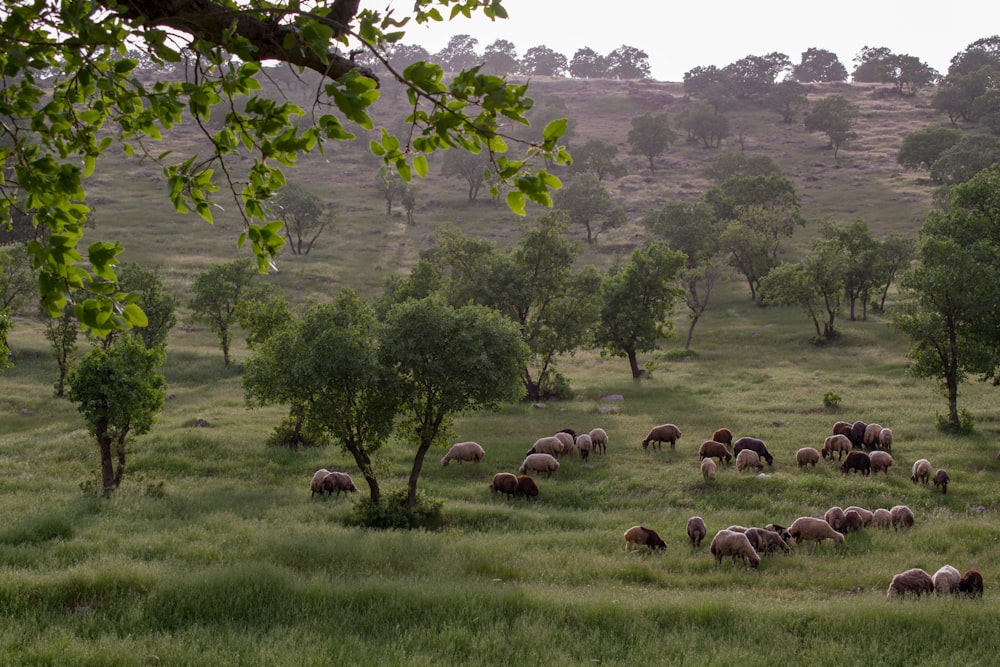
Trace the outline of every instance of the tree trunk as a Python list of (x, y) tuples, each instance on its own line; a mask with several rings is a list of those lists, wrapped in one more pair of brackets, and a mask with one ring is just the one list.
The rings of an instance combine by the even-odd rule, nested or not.
[(96, 424), (95, 432), (95, 436), (98, 442), (101, 458), (102, 488), (104, 497), (110, 497), (115, 488), (111, 438), (107, 431), (107, 422), (103, 420)]
[(636, 380), (640, 379), (644, 371), (638, 367), (636, 351), (634, 348), (627, 348), (626, 351), (633, 379)]
[(414, 459), (408, 483), (408, 489), (407, 506), (412, 509), (416, 505), (418, 480), (422, 469), (422, 465), (427, 452), (430, 449), (431, 442), (421, 443), (419, 446)]
[(370, 459), (365, 451), (353, 441), (344, 443), (345, 448), (352, 454), (369, 488), (370, 498), (373, 504), (377, 504), (380, 500), (380, 489), (378, 481), (372, 471)]
[(693, 332), (698, 321), (701, 315), (696, 315), (691, 318), (691, 322), (688, 331), (685, 344), (685, 350), (689, 349), (692, 341), (693, 336)]

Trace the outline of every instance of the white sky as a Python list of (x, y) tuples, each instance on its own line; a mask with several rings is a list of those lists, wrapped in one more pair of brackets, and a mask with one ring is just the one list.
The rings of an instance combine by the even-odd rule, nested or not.
[[(833, 2), (750, 0), (681, 1), (655, 0), (503, 0), (509, 18), (493, 23), (479, 15), (470, 20), (460, 17), (451, 22), (433, 23), (428, 27), (408, 25), (405, 43), (420, 44), (433, 54), (446, 46), (451, 35), (467, 34), (477, 39), (477, 53), (500, 37), (514, 43), (519, 58), (532, 46), (544, 45), (571, 59), (577, 50), (587, 46), (603, 56), (625, 44), (646, 51), (654, 80), (682, 82), (684, 73), (697, 66), (724, 66), (749, 55), (763, 55), (776, 51), (786, 54), (795, 65), (801, 61), (801, 53), (812, 47), (833, 51), (849, 72), (854, 68), (853, 59), (864, 46), (887, 47), (892, 53), (913, 55), (945, 75), (951, 58), (978, 39), (1000, 33), (1000, 1), (984, 0), (954, 5), (918, 0), (903, 2), (883, 0), (841, 0)], [(394, 0), (400, 13), (409, 8), (407, 0)]]

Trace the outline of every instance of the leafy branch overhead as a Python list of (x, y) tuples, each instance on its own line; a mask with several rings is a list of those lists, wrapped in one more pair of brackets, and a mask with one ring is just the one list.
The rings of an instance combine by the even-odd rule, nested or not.
[[(326, 142), (355, 139), (346, 122), (368, 131), (377, 129), (368, 111), (379, 97), (379, 81), (372, 69), (355, 62), (362, 53), (406, 87), (412, 108), (404, 136), (398, 137), (383, 129), (369, 147), (405, 180), (427, 174), (427, 154), (450, 148), (487, 156), (498, 187), (508, 184), (507, 205), (523, 215), (527, 200), (550, 206), (550, 191), (561, 185), (545, 168), (546, 161), (567, 164), (570, 156), (558, 142), (566, 129), (565, 119), (549, 122), (539, 141), (527, 142), (501, 133), (501, 122), (528, 123), (525, 114), (534, 105), (525, 85), (514, 85), (472, 67), (446, 82), (441, 65), (418, 61), (397, 72), (386, 56), (402, 39), (409, 23), (424, 24), (480, 14), (492, 20), (507, 18), (499, 0), (417, 0), (409, 12), (362, 10), (356, 0), (333, 0), (313, 3), (221, 0), (52, 1), (7, 4), (0, 20), (0, 67), (6, 75), (0, 93), (0, 222), (22, 214), (49, 232), (30, 244), (33, 268), (38, 271), (42, 307), (56, 317), (71, 303), (81, 324), (100, 336), (111, 330), (145, 325), (142, 310), (117, 286), (118, 243), (95, 242), (84, 251), (78, 248), (90, 210), (84, 182), (117, 139), (125, 153), (153, 159), (161, 166), (171, 201), (178, 212), (193, 211), (210, 223), (222, 197), (234, 200), (245, 225), (237, 245), (249, 244), (261, 271), (269, 269), (283, 243), (283, 223), (270, 217), (268, 202), (286, 183), (282, 168), (295, 164), (302, 154), (323, 150)], [(308, 112), (285, 99), (271, 100), (259, 94), (263, 62), (276, 61), (322, 73), (325, 81)], [(211, 144), (211, 154), (179, 156), (150, 147), (186, 119), (192, 120)], [(136, 73), (140, 63), (186, 72), (185, 78), (162, 77), (147, 83)], [(245, 176), (231, 169), (235, 158), (250, 158)], [(513, 142), (524, 147), (523, 156), (507, 155)], [(78, 290), (86, 296), (76, 301), (71, 294)]]

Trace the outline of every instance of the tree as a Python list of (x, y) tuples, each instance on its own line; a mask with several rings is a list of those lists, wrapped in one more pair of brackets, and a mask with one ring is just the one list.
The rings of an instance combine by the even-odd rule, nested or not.
[(669, 119), (666, 113), (655, 114), (648, 113), (631, 119), (631, 128), (628, 133), (628, 141), (630, 145), (632, 154), (641, 155), (647, 158), (651, 173), (655, 171), (654, 158), (665, 152), (676, 139), (676, 135), (670, 127)]
[(874, 290), (881, 285), (882, 277), (879, 265), (881, 244), (871, 235), (866, 221), (859, 219), (852, 223), (844, 226), (837, 226), (829, 221), (821, 221), (820, 230), (821, 238), (830, 243), (830, 253), (838, 252), (844, 265), (843, 283), (845, 295), (849, 305), (849, 317), (851, 321), (856, 321), (856, 307), (860, 301), (863, 312), (862, 318), (867, 320), (867, 306)]
[(9, 309), (5, 309), (0, 310), (0, 370), (10, 367), (10, 349), (8, 343), (8, 337), (13, 326), (13, 321)]
[(791, 68), (791, 62), (786, 54), (774, 52), (763, 56), (757, 56), (749, 55), (724, 67), (723, 72), (731, 83), (733, 93), (737, 98), (757, 102), (764, 100), (770, 92), (776, 81), (781, 74)]
[(152, 428), (155, 417), (165, 403), (166, 381), (157, 370), (163, 361), (164, 353), (161, 347), (147, 349), (140, 338), (135, 336), (120, 336), (107, 348), (97, 347), (90, 350), (70, 372), (68, 380), (70, 386), (69, 399), (77, 404), (91, 435), (96, 439), (100, 452), (102, 487), (104, 496), (109, 497), (120, 485), (125, 473), (128, 438), (145, 434)]
[(878, 275), (881, 280), (881, 292), (879, 303), (875, 307), (878, 312), (884, 312), (886, 299), (891, 285), (898, 274), (908, 267), (916, 252), (916, 240), (908, 236), (893, 234), (880, 244), (879, 249)]
[(0, 310), (9, 310), (12, 315), (25, 312), (37, 288), (30, 263), (31, 258), (26, 245), (20, 244), (8, 249), (0, 250)]
[(571, 224), (581, 224), (586, 228), (588, 245), (595, 243), (599, 234), (624, 224), (626, 220), (625, 210), (613, 200), (610, 194), (601, 182), (593, 174), (585, 173), (577, 176), (556, 195), (554, 204), (556, 209), (567, 212)]
[(688, 132), (689, 137), (702, 141), (704, 148), (717, 148), (721, 145), (721, 141), (731, 134), (728, 119), (721, 113), (716, 112), (708, 103), (697, 101), (691, 104), (681, 117), (679, 124), (681, 128)]
[(828, 341), (836, 338), (835, 319), (840, 310), (841, 298), (844, 293), (846, 270), (846, 255), (833, 243), (822, 240), (814, 244), (812, 252), (797, 264), (785, 263), (772, 268), (760, 281), (760, 302), (803, 307), (813, 322), (817, 337)]
[(861, 83), (890, 83), (894, 74), (893, 67), (893, 60), (895, 56), (888, 47), (870, 47), (866, 45), (854, 58), (855, 68), (851, 74), (853, 81)]
[(239, 300), (236, 310), (236, 316), (240, 327), (246, 331), (246, 343), (248, 348), (252, 350), (258, 347), (272, 335), (291, 322), (294, 317), (285, 296), (278, 294), (262, 294)]
[(482, 63), (482, 58), (476, 53), (475, 48), (478, 43), (477, 39), (467, 34), (460, 34), (451, 36), (446, 46), (440, 51), (434, 55), (446, 72), (461, 72)]
[(841, 145), (847, 141), (858, 136), (852, 130), (853, 125), (860, 113), (859, 107), (840, 95), (830, 95), (816, 102), (813, 107), (812, 111), (805, 116), (805, 129), (810, 132), (820, 131), (825, 133), (829, 140), (829, 147), (833, 149), (835, 158)]
[(962, 132), (956, 129), (937, 126), (933, 126), (905, 134), (900, 149), (897, 155), (897, 162), (906, 169), (927, 169), (947, 150), (956, 144), (962, 136)]
[[(521, 215), (527, 200), (547, 206), (558, 183), (536, 160), (569, 161), (558, 141), (565, 124), (552, 124), (538, 144), (506, 143), (500, 124), (521, 123), (532, 104), (526, 87), (469, 69), (445, 83), (442, 65), (418, 62), (398, 71), (389, 60), (405, 35), (404, 26), (442, 21), (447, 10), (470, 17), (474, 10), (493, 20), (508, 16), (499, 1), (486, 3), (475, 0), (417, 0), (410, 11), (391, 15), (345, 0), (319, 5), (270, 1), (203, 0), (193, 12), (182, 3), (139, 0), (130, 3), (66, 1), (9, 4), (0, 18), (0, 52), (3, 56), (5, 108), (0, 165), (6, 175), (0, 199), (0, 220), (7, 220), (21, 200), (34, 226), (49, 230), (33, 248), (42, 304), (55, 317), (76, 290), (87, 294), (75, 307), (80, 326), (102, 333), (138, 323), (143, 317), (140, 308), (124, 306), (126, 295), (111, 288), (120, 245), (97, 241), (83, 253), (77, 249), (89, 211), (84, 178), (98, 171), (109, 148), (143, 156), (162, 167), (170, 199), (179, 212), (193, 211), (211, 221), (218, 191), (229, 194), (245, 224), (240, 238), (256, 256), (258, 269), (266, 272), (283, 243), (282, 224), (269, 218), (267, 202), (285, 183), (281, 165), (294, 165), (300, 156), (334, 141), (354, 139), (347, 122), (373, 133), (370, 149), (406, 179), (426, 174), (428, 153), (454, 147), (491, 153), (496, 172), (514, 186), (507, 196), (508, 206)], [(367, 110), (379, 96), (377, 74), (354, 59), (356, 50), (368, 54), (412, 96), (415, 112), (404, 140), (376, 127)], [(262, 64), (274, 61), (313, 71), (323, 77), (311, 107), (321, 112), (308, 114), (285, 98), (271, 99), (259, 94)], [(150, 145), (182, 121), (195, 125), (213, 142), (205, 157), (155, 150)], [(141, 52), (159, 67), (170, 67), (185, 80), (149, 79), (134, 75), (139, 59), (122, 56), (130, 49)], [(457, 65), (464, 48), (445, 52), (448, 66)], [(508, 160), (506, 153), (517, 146), (519, 154)]]
[(740, 173), (728, 178), (719, 185), (707, 190), (702, 199), (711, 206), (717, 218), (725, 220), (739, 219), (765, 235), (770, 241), (771, 254), (776, 257), (783, 239), (792, 236), (795, 226), (805, 225), (800, 213), (801, 205), (793, 182), (779, 175), (752, 175)]
[[(403, 178), (395, 171), (384, 166), (379, 169), (375, 179), (375, 186), (379, 193), (386, 203), (386, 215), (391, 217), (393, 206), (397, 199), (401, 199), (406, 189), (407, 184)], [(481, 172), (477, 175), (477, 181), (481, 184)]]
[(459, 176), (467, 184), (467, 200), (471, 203), (475, 201), (484, 183), (484, 174), (489, 174), (489, 156), (481, 153), (477, 154), (469, 152), (455, 150), (451, 150), (444, 153), (441, 171), (441, 175), (447, 177)]
[(595, 333), (595, 341), (602, 349), (602, 354), (627, 358), (634, 380), (638, 380), (644, 372), (638, 366), (637, 353), (655, 350), (657, 343), (670, 335), (672, 323), (667, 319), (679, 294), (675, 284), (678, 274), (684, 265), (685, 255), (661, 243), (652, 242), (633, 252), (629, 263), (619, 271), (611, 274), (603, 282), (601, 288), (601, 308), (599, 324)]
[(795, 80), (787, 79), (772, 87), (765, 100), (768, 107), (779, 112), (784, 123), (793, 123), (803, 109), (807, 107), (808, 103), (806, 95), (806, 88)]
[(721, 247), (729, 256), (729, 262), (747, 281), (752, 302), (758, 303), (758, 295), (761, 279), (777, 264), (771, 253), (772, 241), (765, 233), (739, 220), (732, 220), (723, 232), (720, 239)]
[(718, 154), (703, 172), (705, 176), (715, 182), (720, 184), (737, 175), (756, 176), (781, 176), (781, 168), (767, 155), (752, 155), (742, 152), (725, 151)]
[(702, 98), (706, 101), (718, 112), (730, 105), (733, 99), (732, 85), (728, 73), (714, 66), (696, 67), (685, 73), (683, 83), (685, 92), (689, 95)]
[(980, 69), (985, 66), (1000, 69), (1000, 35), (992, 35), (975, 41), (968, 45), (965, 50), (958, 53), (951, 59), (948, 72), (948, 76), (956, 74), (967, 74)]
[(520, 63), (513, 43), (503, 39), (498, 39), (485, 47), (483, 55), (483, 71), (502, 77), (517, 73), (520, 68)]
[(899, 94), (913, 96), (922, 89), (936, 82), (939, 78), (939, 73), (917, 57), (906, 54), (897, 55), (893, 62), (893, 81)]
[(194, 296), (189, 303), (193, 318), (197, 321), (207, 324), (210, 330), (217, 335), (223, 352), (225, 365), (230, 366), (230, 348), (233, 336), (232, 327), (238, 322), (237, 309), (243, 300), (263, 298), (267, 290), (266, 286), (255, 284), (258, 275), (252, 263), (245, 259), (214, 266), (197, 276), (192, 286)]
[(698, 264), (689, 266), (682, 270), (679, 276), (679, 281), (683, 290), (681, 297), (688, 309), (690, 322), (685, 340), (684, 349), (690, 349), (693, 338), (693, 333), (698, 322), (708, 307), (711, 295), (717, 282), (723, 274), (722, 270), (715, 258), (709, 258)]
[(602, 181), (606, 178), (619, 178), (627, 174), (627, 168), (625, 164), (617, 159), (618, 147), (597, 139), (592, 139), (573, 149), (573, 162), (569, 169), (571, 173), (589, 172), (596, 176), (598, 180)]
[(895, 54), (885, 47), (871, 47), (865, 46), (855, 58), (856, 67), (852, 75), (854, 82), (877, 83), (893, 83), (898, 94), (913, 95), (922, 88), (935, 82), (939, 78), (938, 72), (916, 57), (905, 54)]
[(53, 357), (57, 364), (58, 376), (54, 386), (54, 396), (59, 397), (64, 397), (67, 380), (71, 367), (72, 357), (77, 347), (79, 328), (71, 307), (66, 306), (62, 315), (58, 318), (53, 318), (44, 313), (42, 314), (44, 330), (43, 335), (49, 343)]
[(810, 48), (801, 54), (800, 63), (792, 68), (792, 77), (795, 81), (807, 83), (812, 82), (842, 82), (847, 80), (848, 74), (846, 68), (839, 60), (836, 54), (824, 49)]
[(968, 181), (983, 170), (1000, 161), (1000, 139), (990, 136), (973, 134), (963, 136), (952, 146), (942, 152), (938, 159), (930, 165), (930, 179), (938, 184), (955, 185)]
[(1000, 74), (1000, 67), (985, 66), (972, 72), (950, 74), (942, 80), (931, 100), (932, 105), (938, 112), (947, 114), (953, 127), (957, 125), (958, 120), (973, 121), (976, 101), (988, 92), (997, 87), (997, 79)]
[(608, 77), (608, 66), (607, 59), (588, 47), (584, 47), (577, 50), (570, 61), (569, 66), (570, 77), (587, 79)]
[(626, 45), (622, 46), (609, 53), (605, 61), (607, 68), (607, 75), (612, 78), (622, 80), (642, 80), (650, 78), (651, 67), (648, 61), (648, 55), (642, 50)]
[(305, 255), (310, 252), (315, 242), (331, 221), (332, 215), (325, 208), (320, 198), (302, 186), (295, 183), (288, 183), (275, 197), (276, 212), (284, 224), (286, 244), (294, 255)]
[(560, 77), (564, 76), (568, 69), (568, 63), (565, 56), (543, 45), (528, 48), (521, 60), (520, 71), (529, 76), (541, 76)]
[(439, 295), (400, 303), (389, 310), (380, 343), (380, 361), (401, 377), (402, 432), (416, 441), (417, 446), (408, 482), (408, 506), (412, 508), (417, 503), (417, 486), (426, 454), (433, 445), (443, 445), (452, 432), (454, 416), (477, 410), (498, 408), (502, 403), (515, 401), (524, 393), (520, 380), (528, 352), (515, 323), (493, 310), (480, 306), (450, 307)]

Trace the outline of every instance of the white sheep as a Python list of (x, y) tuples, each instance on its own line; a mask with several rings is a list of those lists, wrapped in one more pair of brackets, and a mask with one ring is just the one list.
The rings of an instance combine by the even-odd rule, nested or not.
[(876, 423), (871, 423), (866, 426), (862, 441), (865, 447), (871, 449), (875, 448), (879, 446), (879, 435), (884, 427)]
[(761, 563), (759, 556), (744, 533), (723, 529), (718, 532), (710, 544), (710, 552), (721, 565), (723, 556), (731, 556), (734, 563), (738, 557), (742, 559), (745, 565), (755, 568)]
[(691, 516), (686, 525), (686, 532), (693, 546), (699, 547), (701, 542), (707, 534), (707, 527), (701, 516)]
[(939, 569), (932, 577), (933, 584), (935, 592), (940, 595), (953, 594), (958, 588), (961, 577), (961, 575), (957, 569), (950, 565), (946, 564)]
[(893, 434), (890, 428), (883, 428), (879, 435), (879, 446), (883, 449), (890, 452), (893, 440)]
[(877, 528), (888, 528), (892, 526), (892, 518), (890, 510), (883, 508), (878, 508), (873, 512), (872, 525)]
[(844, 510), (838, 506), (832, 506), (824, 515), (824, 520), (836, 531), (841, 532), (845, 532), (846, 523), (846, 518)]
[(913, 526), (915, 522), (915, 516), (911, 509), (904, 505), (898, 505), (890, 508), (891, 522), (892, 526), (896, 528), (904, 527), (908, 528)]
[[(562, 445), (562, 448), (560, 454), (568, 454), (573, 451), (575, 439), (573, 435), (565, 431), (561, 431), (556, 433), (552, 436), (558, 439)], [(550, 451), (545, 453), (551, 453)]]
[(834, 451), (838, 453), (838, 460), (842, 459), (845, 453), (849, 453), (852, 449), (852, 445), (850, 440), (846, 435), (840, 434), (826, 436), (821, 452), (823, 459), (828, 457), (832, 460)]
[(923, 593), (931, 593), (934, 589), (933, 581), (930, 575), (925, 571), (919, 568), (912, 568), (893, 577), (887, 592), (887, 598), (891, 598), (896, 595), (901, 596), (908, 592), (912, 592), (918, 597)]
[(519, 473), (523, 474), (530, 472), (547, 473), (547, 477), (551, 477), (553, 473), (557, 471), (560, 465), (554, 456), (544, 453), (535, 453), (526, 456), (519, 469)]
[(608, 442), (608, 435), (604, 429), (599, 427), (591, 430), (589, 433), (593, 446), (594, 453), (606, 453), (606, 450)]
[(926, 459), (919, 459), (914, 462), (912, 469), (911, 480), (915, 485), (919, 481), (927, 484), (930, 478), (931, 468), (930, 462)]
[(831, 539), (838, 547), (844, 543), (844, 535), (836, 531), (823, 519), (811, 517), (799, 517), (788, 528), (789, 535), (798, 543), (804, 541), (815, 541), (817, 546), (825, 539)]
[(562, 442), (558, 436), (546, 436), (536, 440), (532, 447), (527, 454), (548, 454), (556, 458), (566, 451)]
[(338, 497), (342, 491), (352, 493), (360, 491), (349, 474), (344, 472), (331, 471), (323, 481), (323, 486), (329, 496), (336, 490)]
[(311, 482), (311, 497), (313, 497), (317, 494), (323, 495), (327, 492), (325, 492), (323, 483), (325, 479), (331, 472), (323, 467), (314, 472)]
[(656, 531), (647, 527), (637, 525), (630, 528), (624, 533), (625, 547), (626, 552), (630, 551), (633, 546), (639, 546), (646, 545), (650, 550), (657, 549), (665, 549), (667, 545)]
[(592, 440), (589, 434), (584, 433), (577, 436), (576, 441), (576, 446), (579, 452), (580, 458), (584, 460), (588, 460), (590, 452), (593, 450), (593, 445)]
[(850, 506), (844, 509), (845, 515), (850, 511), (854, 511), (858, 513), (862, 520), (862, 526), (869, 526), (873, 523), (874, 514), (872, 511), (858, 506)]
[(797, 464), (800, 468), (808, 466), (814, 467), (820, 460), (821, 456), (819, 451), (812, 447), (802, 447), (796, 451), (795, 457)]
[(471, 441), (453, 444), (440, 462), (443, 467), (448, 465), (450, 461), (456, 460), (460, 463), (467, 461), (479, 462), (485, 455), (484, 449), (477, 443)]
[(750, 468), (755, 468), (760, 471), (763, 467), (759, 456), (755, 451), (748, 449), (743, 449), (736, 455), (736, 463), (738, 472)]
[(714, 460), (710, 458), (706, 458), (701, 461), (700, 467), (703, 477), (707, 480), (712, 480), (716, 479), (717, 467)]
[(888, 475), (888, 469), (893, 463), (893, 459), (890, 453), (886, 451), (878, 450), (870, 453), (871, 473), (874, 474), (880, 471)]

